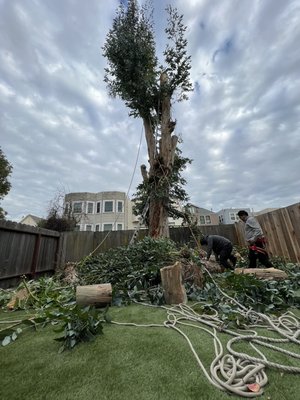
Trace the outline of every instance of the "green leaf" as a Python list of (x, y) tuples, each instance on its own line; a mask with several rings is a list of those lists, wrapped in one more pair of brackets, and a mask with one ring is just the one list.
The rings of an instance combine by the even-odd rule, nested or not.
[(2, 346), (5, 346), (11, 343), (12, 342), (11, 337), (12, 336), (7, 336), (3, 339), (2, 344)]
[(53, 332), (58, 333), (60, 333), (64, 331), (65, 329), (65, 327), (64, 326), (60, 326), (60, 327), (53, 329)]

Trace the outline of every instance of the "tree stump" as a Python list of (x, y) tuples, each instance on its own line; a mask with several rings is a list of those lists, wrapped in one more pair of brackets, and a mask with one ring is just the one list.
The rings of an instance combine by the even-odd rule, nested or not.
[(90, 305), (99, 306), (97, 307), (105, 306), (111, 303), (112, 297), (112, 287), (110, 283), (101, 284), (82, 286), (76, 286), (76, 303), (83, 306)]
[(182, 264), (178, 261), (173, 265), (164, 267), (160, 269), (161, 278), (166, 304), (178, 304), (187, 302), (187, 298), (185, 289), (182, 283)]
[(247, 274), (254, 275), (258, 278), (265, 279), (270, 279), (281, 280), (289, 278), (285, 271), (279, 269), (271, 268), (237, 268), (234, 270), (235, 274)]

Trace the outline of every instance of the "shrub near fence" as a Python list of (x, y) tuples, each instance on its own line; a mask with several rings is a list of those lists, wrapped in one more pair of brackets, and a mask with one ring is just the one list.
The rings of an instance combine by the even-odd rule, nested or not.
[(10, 221), (0, 221), (0, 287), (4, 288), (17, 284), (22, 275), (33, 277), (47, 273), (53, 273), (59, 261), (58, 255), (59, 253), (60, 233), (39, 228), (35, 228), (27, 225), (15, 223)]
[[(63, 232), (62, 255), (61, 261), (63, 265), (67, 262), (75, 262), (79, 261), (84, 257), (94, 251), (94, 254), (98, 254), (106, 251), (111, 248), (128, 245), (134, 233), (134, 230), (130, 230), (126, 231), (98, 232)], [(234, 244), (238, 243), (235, 229), (233, 225), (213, 225), (209, 226), (198, 227), (201, 234), (215, 234), (224, 236), (231, 240)], [(170, 228), (170, 238), (180, 245), (189, 244), (196, 246), (195, 240), (189, 228), (185, 227), (177, 227), (175, 228)], [(143, 239), (148, 233), (148, 229), (141, 229), (138, 233), (137, 241)]]

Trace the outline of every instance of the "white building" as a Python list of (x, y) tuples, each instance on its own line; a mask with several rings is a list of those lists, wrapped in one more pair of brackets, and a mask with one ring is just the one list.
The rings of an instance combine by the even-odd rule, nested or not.
[(223, 209), (217, 212), (216, 214), (218, 215), (220, 225), (221, 224), (234, 224), (234, 223), (239, 221), (239, 218), (237, 214), (240, 210), (245, 210), (250, 215), (252, 215), (250, 208), (226, 208), (228, 209)]

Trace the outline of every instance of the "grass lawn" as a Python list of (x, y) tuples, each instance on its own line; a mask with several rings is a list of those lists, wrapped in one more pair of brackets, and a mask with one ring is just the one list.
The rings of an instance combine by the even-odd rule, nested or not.
[[(96, 338), (95, 342), (77, 345), (74, 350), (58, 354), (60, 344), (53, 340), (57, 335), (53, 331), (53, 327), (48, 327), (37, 332), (24, 332), (16, 342), (8, 346), (0, 348), (0, 400), (99, 400), (215, 400), (232, 399), (233, 397), (214, 388), (205, 378), (183, 337), (173, 330), (164, 328), (148, 328), (104, 325), (104, 334)], [(262, 398), (266, 400), (292, 400), (300, 398), (300, 376), (267, 370), (269, 381)], [(112, 308), (110, 314), (113, 320), (123, 322), (150, 323), (162, 323), (165, 319), (165, 310), (133, 305), (128, 307)], [(189, 333), (201, 359), (208, 369), (214, 355), (212, 338), (203, 332), (195, 332), (190, 329)], [(295, 359), (288, 359), (283, 355), (269, 353), (272, 360), (300, 367), (300, 362)], [(2, 313), (0, 315), (1, 320), (17, 319), (20, 313)], [(248, 351), (248, 346), (243, 344), (243, 349)], [(228, 337), (223, 334), (224, 344)], [(288, 348), (295, 350), (295, 345)]]

